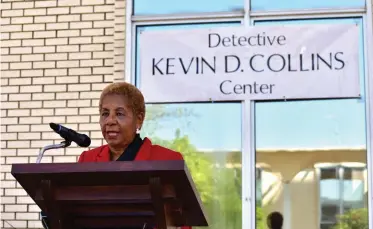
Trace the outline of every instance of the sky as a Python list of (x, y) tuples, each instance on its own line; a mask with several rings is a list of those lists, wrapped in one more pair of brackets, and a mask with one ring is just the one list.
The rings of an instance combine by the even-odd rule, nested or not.
[[(269, 21), (254, 24), (259, 26), (288, 23), (357, 23), (360, 27), (361, 38), (360, 43), (360, 76), (362, 99), (354, 99), (314, 101), (280, 102), (267, 103), (257, 102), (255, 106), (255, 129), (256, 148), (286, 149), (291, 148), (348, 148), (365, 147), (366, 141), (365, 121), (364, 64), (362, 32), (362, 19), (328, 19), (318, 20), (286, 21), (277, 22)], [(182, 134), (188, 135), (192, 143), (199, 149), (229, 150), (242, 148), (241, 136), (242, 128), (250, 128), (250, 126), (242, 127), (242, 110), (240, 103), (206, 103), (202, 104), (173, 104), (167, 105), (167, 109), (188, 108), (198, 115), (186, 118), (160, 120), (160, 124), (164, 127), (157, 130), (157, 136), (167, 139), (172, 139), (177, 128), (181, 128)], [(139, 31), (176, 29), (183, 28), (195, 28), (219, 26), (241, 26), (238, 23), (220, 24), (149, 26), (140, 28), (136, 33), (139, 37)], [(139, 67), (137, 64), (137, 79), (141, 76), (138, 72)], [(185, 122), (189, 122), (190, 126), (185, 126)], [(140, 44), (137, 44), (137, 54)], [(137, 63), (140, 57), (136, 56)]]

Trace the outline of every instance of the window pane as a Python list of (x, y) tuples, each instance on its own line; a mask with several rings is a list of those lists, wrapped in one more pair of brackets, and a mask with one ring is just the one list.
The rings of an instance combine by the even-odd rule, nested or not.
[(339, 205), (340, 199), (340, 184), (338, 176), (337, 169), (333, 168), (331, 169), (322, 169), (320, 173), (320, 200), (322, 204), (329, 205)]
[(267, 21), (255, 22), (255, 26), (263, 26), (271, 24), (304, 24), (349, 23), (358, 24), (360, 28), (360, 45), (359, 49), (360, 55), (360, 84), (362, 99), (323, 100), (311, 101), (279, 102), (270, 102), (272, 103), (260, 102), (256, 103), (256, 141), (258, 148), (322, 148), (326, 147), (349, 148), (366, 148), (365, 115), (365, 98), (363, 42), (363, 26), (362, 19), (352, 18), (350, 19), (330, 19), (278, 21)]
[(335, 227), (334, 224), (326, 223), (321, 223), (320, 228), (321, 229), (333, 229)]
[[(241, 229), (242, 225), (241, 176), (241, 103), (190, 103), (186, 104), (167, 104), (147, 105), (146, 122), (141, 134), (150, 137), (152, 141), (158, 144), (169, 147), (182, 153), (185, 159), (190, 172), (200, 195), (209, 220), (209, 228), (214, 229), (226, 228), (231, 229)], [(151, 26), (138, 28), (137, 35), (140, 31), (149, 30), (165, 30), (177, 28), (189, 29), (199, 27), (209, 27), (227, 25), (235, 26), (240, 24), (239, 22), (235, 24), (211, 24)], [(141, 76), (139, 71), (136, 71), (136, 78), (138, 83)], [(136, 59), (138, 64), (140, 58), (137, 54)], [(141, 44), (137, 43), (137, 51)]]
[(356, 0), (352, 1), (348, 0), (316, 0), (312, 1), (306, 0), (295, 1), (289, 0), (278, 0), (280, 1), (272, 0), (251, 0), (251, 7), (253, 11), (258, 11), (281, 10), (285, 11), (294, 10), (318, 9), (332, 8), (333, 9), (354, 8), (365, 7), (365, 0)]
[(337, 205), (332, 203), (328, 203), (330, 204), (322, 204), (321, 211), (322, 209), (322, 215), (321, 220), (322, 224), (333, 225), (335, 224), (336, 220), (336, 215), (340, 214), (339, 213), (339, 205)]
[[(362, 99), (354, 99), (302, 101), (257, 102), (255, 108), (256, 164), (265, 164), (270, 172), (279, 179), (273, 180), (262, 177), (262, 186), (272, 187), (270, 191), (263, 190), (262, 203), (263, 218), (266, 220), (267, 215), (273, 211), (280, 211), (284, 217), (284, 228), (292, 228), (313, 229), (326, 228), (331, 229), (335, 224), (339, 228), (350, 228), (345, 225), (351, 225), (345, 219), (352, 214), (359, 214), (358, 224), (368, 226), (366, 203), (367, 191), (363, 184), (367, 182), (366, 177), (354, 172), (346, 172), (345, 177), (356, 177), (344, 180), (342, 174), (331, 164), (354, 163), (361, 163), (366, 164), (365, 99), (364, 83), (363, 26), (361, 18), (348, 18), (344, 19), (319, 19), (279, 21), (255, 21), (256, 26), (292, 24), (319, 24), (332, 23), (357, 24), (360, 29), (359, 65)], [(358, 213), (347, 211), (343, 209), (350, 209)], [(324, 168), (320, 170), (315, 168)]]
[[(241, 229), (241, 161), (241, 105), (233, 103), (231, 104), (221, 104), (182, 104), (160, 105), (147, 105), (147, 110), (146, 121), (142, 132), (142, 136), (147, 136), (156, 144), (168, 147), (182, 153), (186, 162), (200, 196), (209, 219), (210, 228), (215, 229), (225, 228), (236, 229)], [(218, 120), (226, 120), (229, 116), (229, 122), (223, 122)]]
[(343, 189), (343, 204), (345, 209), (360, 208), (364, 207), (364, 174), (363, 176), (364, 171), (360, 169), (348, 168), (344, 168)]
[(320, 169), (320, 194), (321, 216), (321, 223), (329, 226), (336, 224), (336, 215), (340, 213), (341, 198), (340, 197), (341, 195), (340, 182), (338, 174), (338, 168), (331, 168), (329, 169)]
[(337, 180), (338, 178), (338, 172), (336, 168), (330, 168), (328, 169), (321, 169), (320, 180)]
[(171, 14), (194, 13), (210, 13), (214, 12), (237, 11), (242, 11), (244, 8), (244, 0), (200, 0), (178, 1), (177, 2), (170, 0), (134, 0), (134, 15), (152, 15)]
[(256, 189), (256, 197), (257, 205), (260, 206), (261, 206), (262, 194), (262, 183), (261, 181), (262, 173), (261, 169), (256, 169), (256, 185), (255, 183)]

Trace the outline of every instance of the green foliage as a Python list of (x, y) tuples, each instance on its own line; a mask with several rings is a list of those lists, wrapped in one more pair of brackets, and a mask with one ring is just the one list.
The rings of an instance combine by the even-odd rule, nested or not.
[[(157, 129), (162, 128), (160, 121), (177, 118), (179, 125), (189, 126), (189, 119), (182, 119), (194, 115), (192, 111), (187, 109), (165, 109), (165, 105), (149, 105), (147, 108), (147, 115), (145, 125), (141, 135), (151, 138), (153, 143), (169, 148), (182, 153), (205, 208), (210, 226), (205, 229), (241, 229), (242, 225), (241, 214), (242, 216), (241, 189), (241, 178), (242, 176), (240, 168), (227, 168), (225, 164), (230, 163), (234, 164), (241, 161), (241, 157), (240, 152), (220, 153), (208, 153), (198, 152), (196, 148), (190, 142), (188, 136), (181, 136), (180, 130), (176, 131), (175, 136), (173, 140), (165, 140), (154, 136)], [(351, 210), (345, 214), (338, 217), (338, 224), (329, 229), (368, 229), (368, 212), (366, 208)], [(259, 204), (256, 208), (256, 229), (266, 229), (266, 215), (262, 208)]]
[[(242, 219), (241, 187), (242, 179), (241, 168), (226, 168), (227, 163), (235, 164), (241, 161), (241, 156), (239, 152), (221, 153), (216, 153), (198, 152), (195, 146), (193, 146), (187, 136), (182, 136), (179, 128), (176, 132), (173, 140), (165, 140), (155, 136), (156, 130), (163, 127), (159, 124), (168, 119), (176, 120), (177, 117), (179, 127), (184, 126), (189, 126), (189, 117), (195, 115), (192, 110), (184, 109), (175, 109), (167, 108), (163, 105), (148, 105), (145, 125), (142, 131), (142, 136), (150, 137), (153, 143), (169, 148), (182, 153), (204, 206), (208, 219), (209, 227), (205, 229), (242, 229)], [(262, 209), (258, 207), (257, 209), (258, 229), (265, 229), (264, 224), (260, 223), (264, 217)]]
[(338, 224), (331, 228), (333, 229), (367, 229), (369, 228), (368, 221), (368, 209), (366, 208), (362, 208), (360, 209), (353, 209), (342, 215), (338, 215)]
[(266, 218), (262, 207), (256, 206), (256, 229), (265, 229), (267, 228), (265, 222), (266, 224)]
[[(227, 168), (227, 154), (218, 155), (214, 153), (208, 153), (198, 152), (196, 148), (191, 144), (187, 136), (181, 136), (179, 129), (175, 135), (174, 139), (170, 141), (164, 140), (157, 138), (152, 138), (153, 144), (158, 144), (182, 153), (202, 201), (207, 214), (210, 229), (241, 229), (242, 225), (241, 214), (242, 216), (241, 189), (241, 184), (242, 176), (240, 168)], [(264, 216), (262, 209), (258, 206), (257, 211), (258, 229), (265, 229), (263, 222)], [(236, 159), (232, 161), (238, 161)]]
[(208, 203), (210, 203), (213, 198), (212, 191), (213, 185), (211, 177), (213, 172), (211, 167), (207, 155), (199, 154), (194, 146), (190, 144), (188, 137), (180, 137), (180, 131), (178, 130), (175, 135), (175, 139), (171, 141), (164, 140), (157, 138), (152, 138), (153, 143), (169, 148), (182, 153), (188, 167), (191, 173), (193, 179), (196, 184), (198, 190), (202, 201)]

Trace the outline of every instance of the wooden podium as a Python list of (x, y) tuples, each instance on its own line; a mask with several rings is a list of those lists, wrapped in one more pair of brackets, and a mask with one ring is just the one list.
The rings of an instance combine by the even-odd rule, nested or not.
[(154, 226), (158, 229), (183, 226), (209, 226), (199, 197), (186, 165), (184, 161), (149, 161), (115, 162), (83, 163), (53, 163), (31, 164), (13, 164), (11, 173), (34, 201), (48, 216), (52, 229), (126, 228), (132, 226), (142, 228), (146, 225)]

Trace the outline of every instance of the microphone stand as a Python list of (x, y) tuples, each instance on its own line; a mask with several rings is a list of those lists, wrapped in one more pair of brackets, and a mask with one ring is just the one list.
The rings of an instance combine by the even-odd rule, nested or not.
[(58, 144), (46, 145), (48, 146), (43, 147), (39, 153), (36, 163), (38, 164), (40, 163), (45, 151), (52, 149), (65, 148), (71, 145), (71, 141), (65, 140)]
[[(46, 151), (52, 149), (65, 148), (71, 145), (71, 141), (65, 139), (65, 141), (60, 142), (62, 143), (49, 145), (43, 147), (39, 153), (38, 157), (37, 158), (36, 163), (38, 164), (40, 163), (45, 152)], [(47, 216), (42, 214), (44, 213), (41, 210), (40, 215), (42, 222), (44, 228), (49, 229), (47, 219), (46, 221)]]

